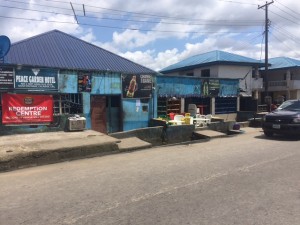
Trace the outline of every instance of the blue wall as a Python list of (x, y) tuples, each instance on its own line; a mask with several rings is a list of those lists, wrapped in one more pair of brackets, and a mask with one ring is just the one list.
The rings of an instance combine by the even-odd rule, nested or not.
[[(125, 131), (135, 129), (148, 127), (148, 123), (150, 118), (154, 118), (156, 109), (155, 104), (153, 98), (151, 99), (145, 100), (146, 102), (143, 102), (144, 100), (138, 99), (127, 99), (123, 98), (122, 101), (123, 118), (117, 118), (119, 119), (123, 119), (123, 130)], [(83, 113), (87, 120), (87, 129), (91, 129), (90, 106), (90, 95), (118, 95), (122, 93), (121, 74), (115, 73), (104, 73), (98, 74), (94, 73), (92, 77), (92, 88), (91, 92), (83, 92), (83, 100), (84, 106)], [(143, 111), (143, 106), (147, 107), (147, 111)], [(137, 106), (137, 102), (140, 102), (140, 106)], [(156, 94), (152, 95), (156, 97)], [(66, 85), (69, 86), (69, 84)]]
[[(153, 109), (151, 109), (150, 105), (151, 107), (150, 101), (144, 103), (139, 101), (141, 100), (138, 99), (123, 99), (122, 103), (123, 107), (123, 127), (124, 131), (140, 128), (143, 128), (148, 127), (149, 117), (149, 115)], [(147, 111), (143, 111), (143, 106), (147, 107)]]
[(65, 93), (77, 93), (78, 91), (78, 80), (77, 73), (75, 72), (68, 72), (64, 71), (64, 72), (59, 74), (58, 81), (58, 92)]
[(91, 129), (91, 117), (90, 110), (91, 112), (90, 107), (90, 93), (82, 93), (83, 103), (83, 115), (86, 119), (86, 127), (87, 129)]
[(92, 77), (92, 89), (91, 94), (114, 95), (112, 94), (121, 94), (121, 74), (115, 73), (106, 73), (98, 74), (94, 73)]
[[(196, 77), (192, 77), (164, 76), (157, 76), (157, 93), (158, 97), (180, 97), (184, 98), (189, 97), (203, 97), (204, 95), (203, 90), (202, 92), (203, 81), (209, 81), (209, 88), (207, 96), (211, 95), (210, 97), (214, 96), (225, 97), (237, 97), (239, 93), (238, 94), (239, 86), (239, 79), (213, 79)], [(212, 86), (212, 83), (217, 84), (217, 86)]]
[(161, 76), (157, 76), (157, 86), (156, 90), (159, 97), (196, 97), (201, 95), (201, 82), (199, 78), (179, 77)]

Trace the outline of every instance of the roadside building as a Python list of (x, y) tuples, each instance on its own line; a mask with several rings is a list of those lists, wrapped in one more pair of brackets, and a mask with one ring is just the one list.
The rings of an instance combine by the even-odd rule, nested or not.
[[(259, 93), (262, 89), (263, 84), (262, 80), (259, 76), (259, 68), (265, 65), (258, 60), (222, 51), (212, 51), (209, 52), (193, 56), (165, 68), (160, 71), (165, 77), (173, 76), (174, 77), (189, 77), (186, 79), (197, 80), (199, 91), (185, 96), (183, 95), (177, 97), (181, 97), (181, 104), (185, 112), (189, 104), (195, 104), (203, 107), (203, 114), (217, 114), (222, 115), (235, 114), (240, 110), (251, 110), (248, 108), (253, 106), (253, 99), (257, 104), (257, 100), (260, 95)], [(158, 97), (163, 98), (163, 93), (162, 95), (158, 89)], [(158, 75), (158, 83), (161, 78)]]
[[(300, 99), (300, 60), (295, 59), (286, 57), (278, 57), (269, 59), (270, 67), (268, 68), (267, 81), (267, 86), (268, 94), (272, 99), (273, 102), (280, 103), (284, 100), (293, 99)], [(265, 71), (263, 67), (260, 72), (264, 78), (265, 75)], [(265, 89), (263, 94), (262, 92), (262, 100), (266, 96)]]
[[(153, 88), (156, 72), (143, 66), (128, 60), (92, 44), (57, 30), (53, 30), (12, 44), (9, 53), (5, 56), (4, 63), (0, 63), (0, 111), (1, 115), (0, 128), (2, 134), (11, 133), (54, 131), (69, 128), (70, 118), (77, 114), (81, 117), (71, 118), (85, 123), (85, 128), (107, 133), (129, 130), (148, 126), (149, 119), (154, 117), (155, 110)], [(82, 129), (74, 125), (74, 129)]]

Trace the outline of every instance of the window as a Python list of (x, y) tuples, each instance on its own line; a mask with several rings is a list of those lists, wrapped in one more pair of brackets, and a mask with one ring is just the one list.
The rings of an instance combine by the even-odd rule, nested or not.
[(204, 69), (202, 70), (201, 71), (201, 77), (210, 77), (210, 69)]
[(188, 72), (187, 71), (186, 76), (194, 76), (194, 73), (192, 72)]
[(54, 106), (53, 111), (54, 109), (54, 115), (69, 114), (78, 114), (83, 113), (83, 107), (82, 98), (82, 94), (63, 94), (59, 95), (53, 95)]

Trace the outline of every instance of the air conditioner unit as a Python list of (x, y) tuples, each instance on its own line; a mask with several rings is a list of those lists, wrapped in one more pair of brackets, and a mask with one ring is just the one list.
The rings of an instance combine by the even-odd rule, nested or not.
[(75, 117), (69, 117), (68, 120), (68, 127), (69, 131), (80, 131), (85, 129), (86, 123), (86, 118), (78, 116), (73, 116)]

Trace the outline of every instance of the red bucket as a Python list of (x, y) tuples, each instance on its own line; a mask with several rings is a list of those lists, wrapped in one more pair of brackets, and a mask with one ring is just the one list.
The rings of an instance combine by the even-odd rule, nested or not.
[(174, 120), (175, 113), (169, 113), (170, 120)]

